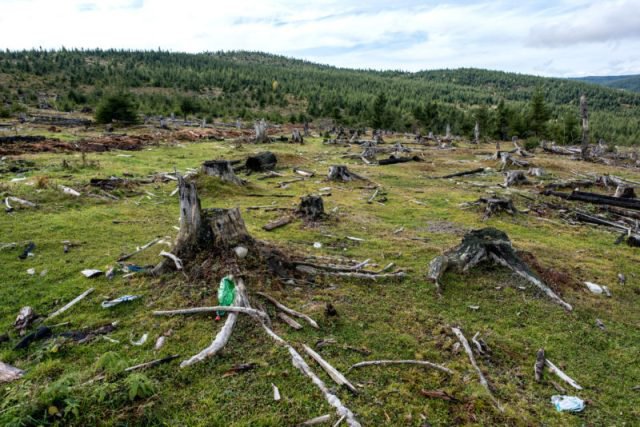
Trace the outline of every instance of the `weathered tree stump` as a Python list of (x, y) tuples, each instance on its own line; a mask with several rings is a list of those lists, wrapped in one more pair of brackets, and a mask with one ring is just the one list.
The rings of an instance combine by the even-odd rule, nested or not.
[(302, 218), (311, 221), (315, 221), (320, 219), (325, 216), (323, 200), (321, 196), (307, 195), (309, 196), (302, 197), (297, 212)]
[(582, 95), (580, 98), (580, 108), (582, 124), (582, 131), (581, 152), (581, 156), (583, 160), (587, 160), (590, 158), (589, 145), (589, 129), (588, 108), (586, 95)]
[(335, 166), (330, 166), (328, 175), (328, 179), (334, 181), (340, 181), (347, 182), (355, 180), (364, 180), (364, 178), (348, 170), (347, 166), (339, 165), (333, 165)]
[(517, 159), (507, 152), (498, 152), (499, 157), (501, 162), (501, 171), (503, 171), (510, 166), (523, 167), (528, 167), (530, 164), (526, 161)]
[(439, 291), (440, 287), (439, 281), (446, 270), (452, 267), (462, 272), (466, 272), (482, 262), (491, 261), (506, 267), (536, 286), (554, 302), (571, 311), (572, 307), (552, 291), (519, 257), (513, 247), (511, 242), (506, 233), (494, 228), (486, 228), (472, 231), (464, 236), (460, 245), (433, 259), (429, 266), (428, 277), (433, 280)]
[(245, 164), (246, 168), (251, 171), (258, 172), (272, 170), (276, 167), (277, 159), (275, 155), (269, 151), (265, 151), (257, 154), (253, 156), (248, 157)]
[(514, 171), (509, 171), (506, 173), (504, 185), (506, 187), (523, 184), (529, 184), (530, 182), (526, 176), (525, 171), (521, 170), (516, 170)]
[(258, 143), (266, 143), (271, 142), (270, 138), (268, 137), (267, 130), (268, 126), (264, 119), (262, 119), (254, 124), (254, 129), (256, 134), (255, 137), (255, 142)]
[(496, 197), (482, 197), (472, 204), (477, 205), (486, 205), (484, 213), (483, 220), (487, 219), (494, 215), (505, 212), (511, 215), (514, 215), (519, 211), (515, 208), (511, 199)]
[(636, 194), (634, 188), (629, 186), (622, 185), (618, 185), (615, 192), (614, 197), (621, 198), (634, 199), (636, 198)]
[(232, 167), (229, 161), (225, 160), (212, 160), (208, 161), (205, 161), (202, 166), (202, 170), (206, 175), (220, 178), (222, 181), (232, 183), (238, 185), (243, 185), (244, 183), (241, 179), (236, 176)]
[(376, 159), (377, 152), (377, 148), (375, 143), (371, 141), (366, 141), (362, 146), (364, 150), (363, 151), (361, 155), (361, 157), (367, 160), (371, 161), (375, 161)]
[(292, 135), (291, 139), (293, 143), (297, 143), (302, 144), (304, 143), (304, 140), (302, 135), (298, 129), (294, 129), (292, 133)]

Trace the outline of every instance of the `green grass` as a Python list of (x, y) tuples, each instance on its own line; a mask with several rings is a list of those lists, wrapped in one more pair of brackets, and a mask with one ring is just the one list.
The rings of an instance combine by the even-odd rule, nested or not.
[[(329, 165), (343, 163), (344, 148), (325, 146), (316, 138), (303, 145), (245, 146), (237, 152), (225, 141), (154, 146), (139, 152), (88, 154), (89, 166), (83, 166), (79, 154), (40, 154), (21, 157), (35, 161), (38, 169), (27, 173), (28, 181), (8, 183), (14, 175), (0, 176), (0, 192), (38, 202), (38, 209), (22, 209), (0, 216), (0, 242), (18, 242), (18, 248), (0, 251), (0, 331), (10, 332), (11, 341), (0, 345), (0, 360), (26, 370), (25, 378), (0, 388), (0, 424), (119, 425), (198, 425), (269, 426), (291, 425), (325, 413), (335, 414), (316, 388), (291, 365), (287, 352), (277, 346), (249, 319), (241, 317), (229, 345), (214, 359), (180, 370), (177, 361), (148, 371), (140, 378), (116, 373), (120, 368), (173, 354), (189, 357), (208, 345), (221, 325), (208, 316), (155, 318), (152, 310), (215, 304), (218, 282), (188, 281), (178, 274), (155, 278), (85, 279), (79, 272), (86, 268), (107, 269), (119, 257), (158, 236), (175, 237), (179, 214), (174, 182), (144, 185), (114, 192), (121, 200), (109, 201), (87, 196), (89, 178), (131, 173), (136, 177), (199, 166), (202, 161), (215, 158), (240, 158), (267, 148), (279, 154), (281, 171), (289, 175), (294, 164), (317, 171), (316, 177), (280, 190), (275, 184), (283, 179), (256, 180), (256, 175), (247, 176), (248, 187), (239, 189), (202, 176), (197, 180), (202, 207), (240, 207), (250, 233), (290, 251), (371, 260), (381, 266), (393, 262), (410, 273), (406, 280), (370, 283), (357, 280), (322, 279), (315, 285), (284, 286), (277, 283), (261, 285), (287, 305), (313, 316), (322, 328), (293, 331), (276, 321), (273, 328), (296, 347), (332, 337), (339, 344), (323, 348), (320, 353), (343, 373), (358, 360), (416, 358), (444, 364), (457, 372), (452, 377), (416, 367), (372, 367), (348, 372), (348, 379), (363, 386), (358, 397), (337, 389), (338, 396), (356, 413), (363, 425), (421, 425), (423, 416), (433, 425), (634, 425), (640, 415), (639, 394), (631, 389), (640, 383), (640, 315), (637, 309), (640, 295), (638, 249), (612, 245), (616, 235), (589, 227), (560, 226), (525, 215), (493, 218), (483, 223), (477, 209), (460, 209), (459, 204), (474, 200), (491, 189), (467, 183), (495, 184), (503, 181), (499, 173), (449, 180), (428, 178), (479, 166), (496, 167), (496, 162), (484, 160), (472, 149), (461, 147), (455, 152), (428, 150), (426, 162), (376, 167), (345, 161), (355, 171), (385, 188), (387, 202), (366, 204), (372, 191), (366, 183), (330, 184), (323, 179)], [(465, 229), (493, 226), (506, 231), (516, 247), (533, 253), (544, 266), (564, 270), (579, 281), (588, 280), (609, 286), (614, 296), (610, 299), (567, 287), (560, 292), (576, 309), (569, 314), (528, 287), (503, 269), (485, 265), (466, 274), (449, 273), (444, 276), (442, 299), (426, 279), (427, 264), (436, 255), (458, 243)], [(87, 344), (74, 344), (60, 337), (32, 345), (28, 350), (12, 351), (18, 339), (12, 325), (19, 309), (27, 304), (43, 315), (54, 311), (91, 286), (97, 291), (49, 324), (71, 322), (55, 331), (86, 329), (119, 320), (117, 330), (109, 335), (120, 345), (99, 338)], [(332, 219), (312, 227), (297, 222), (269, 233), (260, 227), (280, 214), (245, 208), (257, 205), (294, 206), (299, 198), (253, 197), (249, 194), (288, 194), (300, 196), (326, 187), (332, 188), (324, 204)], [(558, 393), (547, 380), (538, 385), (533, 379), (535, 352), (542, 346), (550, 359), (586, 388), (582, 391), (566, 390), (590, 401), (586, 410), (578, 415), (556, 413), (549, 399)], [(464, 353), (453, 353), (452, 325), (461, 325), (468, 338), (479, 331), (493, 351), (490, 359), (478, 361), (506, 410), (503, 415), (493, 407)], [(539, 155), (532, 161), (560, 177), (569, 177), (567, 170), (613, 172), (638, 180), (640, 174)], [(423, 397), (419, 390), (443, 389), (464, 402), (459, 405)], [(142, 295), (140, 300), (103, 310), (100, 301), (126, 294)], [(232, 365), (246, 362), (256, 362), (257, 368), (244, 374), (222, 377)], [(159, 246), (130, 260), (144, 266), (158, 261)], [(132, 385), (149, 381), (151, 397), (130, 398)], [(17, 257), (27, 242), (35, 242), (34, 256), (22, 261)], [(63, 195), (56, 185), (68, 185), (84, 193), (81, 198)], [(172, 330), (162, 351), (152, 350), (157, 336)], [(324, 307), (329, 301), (337, 308), (339, 318), (325, 318)], [(246, 280), (250, 292), (263, 281), (248, 272)], [(149, 341), (139, 348), (128, 343), (149, 332)], [(271, 382), (279, 387), (284, 400), (272, 401)], [(310, 366), (332, 387), (332, 381), (309, 359)], [(82, 385), (99, 374), (112, 370), (105, 380)], [(36, 177), (49, 177), (45, 188), (36, 187)], [(625, 272), (628, 284), (618, 285), (616, 273)], [(67, 255), (63, 253), (63, 240), (75, 243)], [(368, 357), (344, 346), (368, 349)], [(345, 235), (363, 238), (364, 242), (345, 241)], [(606, 332), (595, 326), (596, 317), (606, 325)], [(519, 208), (524, 209), (523, 199), (513, 196)], [(71, 164), (71, 169), (61, 168), (62, 158)], [(323, 243), (321, 250), (311, 247), (315, 241)]]

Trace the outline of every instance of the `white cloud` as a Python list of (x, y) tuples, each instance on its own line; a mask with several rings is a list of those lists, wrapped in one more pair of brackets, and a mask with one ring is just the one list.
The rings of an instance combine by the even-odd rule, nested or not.
[(455, 0), (439, 1), (402, 0), (394, 2), (372, 0), (363, 5), (353, 0), (325, 0), (312, 2), (300, 0), (243, 0), (204, 3), (196, 0), (56, 0), (0, 0), (0, 49), (79, 47), (90, 48), (163, 49), (192, 52), (241, 49), (266, 51), (346, 67), (414, 70), (436, 68), (477, 67), (549, 75), (618, 74), (640, 72), (640, 58), (634, 54), (640, 46), (640, 0), (601, 1), (573, 0), (546, 0), (526, 3), (509, 0), (476, 2)]

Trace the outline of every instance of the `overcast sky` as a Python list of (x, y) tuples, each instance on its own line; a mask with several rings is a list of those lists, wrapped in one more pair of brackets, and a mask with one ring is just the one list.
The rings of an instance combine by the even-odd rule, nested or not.
[(165, 0), (0, 0), (0, 49), (79, 47), (94, 48), (158, 49), (193, 52), (224, 50), (255, 50), (280, 54), (343, 67), (411, 70), (466, 67), (476, 67), (551, 76), (640, 74), (640, 0), (544, 0), (536, 1), (516, 0), (468, 1), (371, 0), (359, 2), (351, 0), (229, 0), (225, 1)]

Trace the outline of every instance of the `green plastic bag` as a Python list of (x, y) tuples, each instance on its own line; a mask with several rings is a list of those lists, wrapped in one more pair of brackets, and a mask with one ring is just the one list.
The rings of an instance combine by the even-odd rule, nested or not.
[[(220, 306), (231, 306), (234, 302), (236, 293), (235, 290), (235, 284), (233, 280), (232, 276), (225, 276), (220, 282), (218, 292), (218, 301)], [(215, 313), (219, 316), (225, 315), (225, 311), (218, 311)]]

